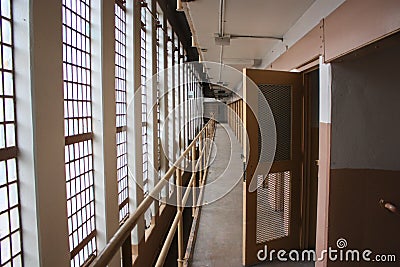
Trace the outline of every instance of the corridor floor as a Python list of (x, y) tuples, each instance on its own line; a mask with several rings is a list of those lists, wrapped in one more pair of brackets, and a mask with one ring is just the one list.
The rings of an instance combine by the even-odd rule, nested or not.
[[(242, 240), (242, 171), (241, 149), (240, 145), (232, 131), (227, 124), (218, 124), (215, 137), (216, 158), (210, 167), (207, 179), (207, 184), (214, 182), (212, 186), (206, 188), (204, 194), (204, 200), (209, 203), (202, 208), (197, 238), (194, 250), (193, 262), (191, 266), (198, 267), (241, 266)], [(217, 201), (210, 202), (226, 191), (233, 187), (231, 191)]]
[[(207, 204), (203, 206), (200, 219), (198, 232), (194, 251), (192, 267), (242, 267), (242, 195), (243, 191), (242, 186), (242, 181), (243, 165), (241, 157), (241, 147), (230, 127), (226, 124), (218, 124), (215, 137), (215, 145), (214, 149), (215, 159), (210, 167), (207, 182), (209, 186), (205, 189), (204, 200)], [(264, 263), (256, 266), (269, 266), (312, 267), (313, 263), (277, 263)]]

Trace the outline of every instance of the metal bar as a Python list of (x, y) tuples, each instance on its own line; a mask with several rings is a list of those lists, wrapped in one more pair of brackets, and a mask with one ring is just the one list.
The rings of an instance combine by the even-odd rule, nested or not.
[(202, 172), (204, 164), (203, 166), (203, 159), (202, 154), (204, 153), (202, 153), (204, 149), (203, 144), (203, 135), (201, 135), (199, 141), (199, 148), (203, 149), (202, 150), (202, 151), (199, 156), (198, 161), (201, 162), (199, 170), (199, 175), (200, 175), (199, 177), (200, 181), (202, 180), (202, 176), (203, 176)]
[[(178, 260), (177, 258), (178, 263), (178, 267), (182, 267), (183, 265), (183, 218), (182, 216), (178, 222)], [(183, 213), (182, 200), (182, 177), (180, 169), (176, 169), (177, 189), (177, 208), (178, 212), (182, 214)], [(189, 190), (186, 191), (189, 192)]]
[(0, 149), (0, 161), (4, 161), (12, 158), (16, 158), (18, 155), (18, 150), (16, 146), (12, 146), (14, 147), (8, 147)]
[(68, 136), (65, 137), (65, 145), (68, 145), (85, 141), (93, 139), (93, 132), (89, 132), (87, 133), (79, 134)]
[(195, 158), (196, 148), (194, 145), (192, 148), (192, 178), (190, 179), (194, 179), (193, 183), (192, 198), (193, 196), (192, 209), (192, 217), (196, 216), (195, 215), (195, 211), (196, 211), (195, 207), (196, 199), (196, 165)]
[(185, 207), (190, 194), (190, 189), (189, 189), (194, 183), (195, 181), (195, 176), (192, 176), (189, 182), (187, 187), (189, 188), (185, 191), (185, 193), (182, 199), (182, 207)]
[(270, 39), (283, 41), (283, 37), (266, 36), (249, 35), (244, 35), (230, 34), (230, 37), (233, 38), (247, 38), (264, 39)]

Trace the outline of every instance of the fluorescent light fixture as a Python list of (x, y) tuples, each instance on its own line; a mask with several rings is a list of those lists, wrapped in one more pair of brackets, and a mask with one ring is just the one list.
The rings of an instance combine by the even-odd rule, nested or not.
[(227, 59), (223, 59), (223, 63), (229, 65), (254, 65), (254, 59), (249, 59), (233, 58), (225, 58)]
[(292, 72), (298, 73), (301, 71), (295, 68), (289, 71)]
[(214, 34), (215, 45), (222, 46), (229, 46), (230, 44), (230, 39), (231, 39), (230, 35), (221, 36), (217, 33)]

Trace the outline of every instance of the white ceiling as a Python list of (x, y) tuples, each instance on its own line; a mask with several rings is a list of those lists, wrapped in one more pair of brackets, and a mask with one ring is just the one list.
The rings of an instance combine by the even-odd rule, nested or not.
[[(282, 37), (296, 22), (316, 0), (225, 0), (225, 34), (256, 35)], [(197, 39), (198, 47), (207, 49), (207, 52), (201, 54), (204, 61), (219, 62), (221, 46), (215, 45), (214, 39), (214, 33), (218, 33), (220, 0), (195, 0), (186, 4), (190, 15), (192, 31)], [(231, 39), (230, 45), (223, 48), (223, 59), (262, 59), (265, 55), (280, 40), (239, 38), (241, 39)], [(234, 68), (241, 70), (245, 67), (251, 67), (251, 65), (236, 65), (235, 63)]]

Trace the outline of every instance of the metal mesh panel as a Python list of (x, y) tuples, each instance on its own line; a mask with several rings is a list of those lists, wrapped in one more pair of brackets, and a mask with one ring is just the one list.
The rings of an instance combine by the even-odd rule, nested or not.
[[(289, 85), (280, 85), (262, 84), (258, 86), (267, 101), (274, 117), (276, 129), (276, 140), (277, 140), (275, 156), (275, 161), (290, 160), (291, 158), (291, 119), (292, 114), (291, 101), (292, 87)], [(259, 119), (260, 128), (259, 135), (259, 140), (269, 140), (268, 135), (268, 127), (269, 123), (267, 116), (265, 116), (267, 108), (264, 101), (263, 102), (259, 96)], [(259, 149), (260, 161), (265, 161), (269, 158), (267, 152), (262, 150), (261, 142), (259, 142)], [(262, 134), (266, 136), (261, 136)]]
[(270, 173), (267, 178), (263, 181), (263, 175), (258, 175), (258, 183), (263, 185), (257, 189), (257, 212), (256, 235), (256, 241), (258, 244), (288, 236), (289, 234), (290, 210), (290, 192), (291, 174), (289, 170), (284, 172), (274, 173)]

